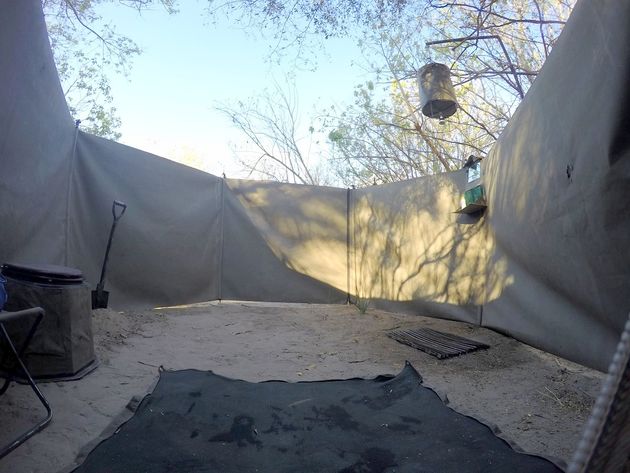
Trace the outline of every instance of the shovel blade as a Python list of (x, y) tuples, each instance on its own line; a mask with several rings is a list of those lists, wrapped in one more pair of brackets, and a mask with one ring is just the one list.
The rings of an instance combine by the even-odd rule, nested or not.
[(91, 292), (92, 304), (92, 309), (108, 308), (109, 291), (100, 290), (95, 290)]

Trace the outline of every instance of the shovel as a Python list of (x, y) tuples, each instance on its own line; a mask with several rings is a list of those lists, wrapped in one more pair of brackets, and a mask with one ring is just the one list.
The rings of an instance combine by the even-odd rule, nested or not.
[[(93, 290), (91, 294), (92, 300), (92, 309), (107, 308), (108, 302), (109, 292), (104, 290), (104, 283), (108, 259), (113, 237), (117, 223), (123, 215), (127, 207), (126, 203), (114, 200), (112, 207), (113, 220), (111, 228), (104, 258), (99, 282), (95, 290)], [(121, 209), (117, 214), (117, 208)]]

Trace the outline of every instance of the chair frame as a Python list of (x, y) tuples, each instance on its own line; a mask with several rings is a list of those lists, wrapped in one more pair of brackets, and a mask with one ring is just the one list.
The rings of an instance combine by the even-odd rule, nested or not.
[[(5, 393), (14, 379), (16, 374), (19, 370), (26, 380), (46, 410), (46, 417), (36, 423), (37, 424), (20, 435), (5, 446), (0, 447), (0, 458), (4, 457), (34, 435), (42, 430), (49, 425), (52, 419), (52, 410), (48, 402), (36, 384), (26, 366), (22, 358), (30, 343), (40, 323), (44, 316), (44, 310), (39, 307), (13, 312), (0, 312), (0, 336), (4, 338), (9, 349), (9, 353), (5, 353), (5, 358), (7, 354), (12, 354), (17, 364), (6, 373), (4, 383), (0, 389), (0, 396)], [(35, 315), (35, 319), (27, 335), (22, 342), (20, 347), (17, 349), (3, 324)]]

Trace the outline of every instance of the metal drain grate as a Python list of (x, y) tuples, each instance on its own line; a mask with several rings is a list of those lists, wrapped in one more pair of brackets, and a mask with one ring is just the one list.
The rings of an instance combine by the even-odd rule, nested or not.
[(398, 330), (391, 331), (387, 333), (389, 337), (399, 342), (420, 350), (438, 358), (443, 359), (461, 355), (470, 352), (481, 349), (488, 349), (489, 345), (462, 337), (425, 328), (420, 329)]

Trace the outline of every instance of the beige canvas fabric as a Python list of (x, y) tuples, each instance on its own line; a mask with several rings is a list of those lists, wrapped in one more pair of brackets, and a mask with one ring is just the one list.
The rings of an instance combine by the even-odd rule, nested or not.
[(238, 180), (224, 180), (141, 151), (74, 130), (52, 61), (39, 0), (1, 1), (0, 36), (0, 261), (64, 264), (81, 269), (92, 286), (97, 282), (111, 220), (112, 200), (124, 201), (129, 209), (119, 223), (112, 248), (106, 287), (113, 307), (160, 306), (216, 299), (342, 303), (360, 298), (384, 308), (465, 321), (494, 328), (537, 346), (590, 366), (606, 369), (630, 306), (630, 93), (630, 0), (579, 1), (549, 60), (482, 166), (489, 207), (480, 218), (456, 214), (465, 180), (463, 171), (356, 190)]

